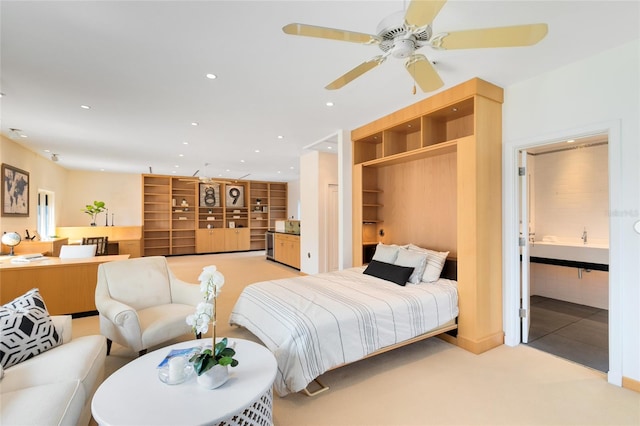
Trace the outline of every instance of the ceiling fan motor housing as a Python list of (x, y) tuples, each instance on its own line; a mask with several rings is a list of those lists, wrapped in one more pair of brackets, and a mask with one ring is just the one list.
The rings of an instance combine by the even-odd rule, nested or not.
[(399, 11), (382, 20), (378, 25), (377, 30), (377, 34), (382, 40), (378, 45), (383, 52), (391, 51), (392, 56), (399, 58), (406, 58), (412, 55), (414, 51), (427, 44), (432, 34), (432, 30), (430, 25), (419, 28), (410, 28), (405, 21), (405, 11)]

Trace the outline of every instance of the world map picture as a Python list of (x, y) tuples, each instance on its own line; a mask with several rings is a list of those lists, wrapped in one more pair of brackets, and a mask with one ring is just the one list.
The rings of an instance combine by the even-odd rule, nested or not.
[(2, 216), (29, 216), (29, 173), (6, 164), (2, 164), (2, 175), (3, 179), (2, 186)]

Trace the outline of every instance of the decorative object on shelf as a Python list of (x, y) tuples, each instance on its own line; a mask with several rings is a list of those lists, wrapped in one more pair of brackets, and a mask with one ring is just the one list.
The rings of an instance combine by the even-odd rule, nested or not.
[[(199, 277), (200, 289), (203, 294), (204, 301), (199, 303), (194, 314), (187, 317), (185, 322), (192, 326), (192, 330), (197, 334), (207, 333), (210, 322), (212, 326), (212, 349), (204, 349), (190, 359), (194, 366), (194, 370), (199, 377), (198, 381), (204, 386), (210, 388), (218, 387), (226, 381), (228, 372), (226, 372), (228, 366), (234, 367), (238, 365), (238, 361), (233, 358), (236, 350), (227, 346), (228, 340), (224, 338), (216, 344), (216, 299), (224, 283), (224, 275), (216, 269), (215, 265), (204, 267)], [(213, 371), (200, 381), (200, 377), (218, 365), (223, 367), (224, 372)]]
[(228, 224), (229, 226), (227, 227), (231, 228), (235, 228), (235, 223), (234, 221), (230, 221)]
[(19, 234), (15, 232), (10, 232), (8, 233), (4, 233), (1, 239), (2, 244), (6, 245), (6, 246), (10, 247), (10, 251), (9, 256), (13, 256), (15, 255), (14, 251), (14, 247), (21, 243), (21, 238)]
[(188, 204), (185, 198), (183, 198), (181, 202), (181, 206), (186, 207), (188, 207)]
[(112, 213), (112, 219), (111, 226), (114, 226), (114, 213)]
[(256, 199), (256, 204), (259, 205), (261, 204), (261, 199)]
[(225, 200), (226, 202), (226, 206), (231, 207), (244, 207), (244, 186), (240, 185), (227, 185), (225, 188), (226, 196)]
[(89, 214), (92, 218), (91, 226), (96, 226), (96, 220), (97, 214), (104, 212), (106, 210), (105, 203), (102, 201), (95, 201), (91, 204), (86, 205), (85, 209), (82, 210), (84, 213)]
[(29, 217), (29, 173), (25, 171), (3, 163), (1, 168), (2, 172), (3, 187), (1, 195), (2, 211), (2, 216)]
[(108, 216), (109, 214), (108, 209), (106, 209), (105, 220), (105, 226), (109, 226), (108, 220)]
[(200, 183), (200, 207), (220, 207), (220, 184), (216, 183), (214, 184)]

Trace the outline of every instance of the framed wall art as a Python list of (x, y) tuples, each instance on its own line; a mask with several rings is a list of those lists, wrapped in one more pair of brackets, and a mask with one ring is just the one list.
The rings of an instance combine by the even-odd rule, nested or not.
[(211, 184), (209, 183), (201, 183), (199, 195), (200, 195), (200, 201), (199, 205), (202, 207), (220, 207), (220, 184), (216, 183)]
[(225, 205), (227, 208), (238, 207), (244, 207), (245, 204), (244, 199), (244, 186), (240, 185), (225, 185), (225, 192), (226, 195), (225, 200)]
[(2, 216), (29, 217), (29, 173), (25, 171), (4, 163), (0, 166), (3, 180), (2, 185), (1, 201), (2, 205)]

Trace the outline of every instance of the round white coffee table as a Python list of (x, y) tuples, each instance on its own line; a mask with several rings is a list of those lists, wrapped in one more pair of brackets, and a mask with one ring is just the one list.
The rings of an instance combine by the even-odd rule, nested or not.
[(235, 342), (236, 358), (240, 365), (229, 369), (229, 380), (218, 388), (209, 390), (198, 385), (195, 373), (183, 383), (175, 385), (167, 385), (159, 380), (157, 366), (172, 349), (188, 348), (209, 343), (210, 339), (202, 339), (172, 345), (147, 354), (133, 361), (116, 371), (101, 384), (93, 397), (91, 406), (93, 417), (99, 425), (208, 425), (221, 423), (230, 424), (243, 424), (251, 417), (251, 424), (264, 425), (272, 425), (272, 386), (276, 375), (277, 367), (275, 358), (271, 352), (263, 346), (243, 339), (229, 339), (229, 344)]

